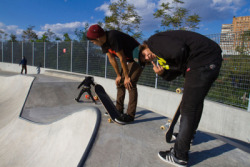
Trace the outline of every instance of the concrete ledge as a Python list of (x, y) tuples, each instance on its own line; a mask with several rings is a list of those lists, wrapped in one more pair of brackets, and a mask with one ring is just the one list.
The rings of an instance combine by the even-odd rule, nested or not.
[[(213, 102), (205, 99), (204, 106), (203, 115), (198, 129), (212, 133), (216, 133), (220, 135), (244, 141), (250, 143), (250, 127), (249, 125), (250, 115), (247, 111), (237, 108), (219, 103)], [(138, 106), (141, 107), (146, 108), (162, 115), (172, 118), (176, 110), (181, 99), (182, 95), (167, 91), (144, 86), (138, 84), (138, 90), (139, 94), (138, 101)], [(95, 77), (95, 82), (102, 84), (107, 92), (112, 98), (116, 98), (115, 81), (111, 79), (107, 79), (100, 77), (93, 76)], [(51, 70), (46, 70), (45, 74), (55, 76), (67, 78), (76, 80), (81, 81), (85, 75), (74, 73), (66, 72)], [(128, 95), (126, 95), (125, 103), (129, 102), (128, 101)]]
[[(250, 142), (250, 128), (249, 123), (250, 117), (250, 113), (238, 108), (207, 100), (205, 100), (204, 104), (204, 108), (202, 118), (199, 127), (200, 130), (221, 135), (228, 137), (233, 138), (247, 142)], [(139, 91), (138, 100), (138, 107), (146, 108), (162, 115), (172, 118), (180, 102), (182, 95), (172, 92), (140, 85), (138, 85), (138, 93)], [(107, 79), (100, 77), (94, 76), (96, 82), (102, 84), (106, 91), (111, 97), (115, 99), (116, 97), (115, 81), (111, 79)], [(77, 74), (78, 73), (60, 72), (51, 70), (44, 73), (46, 74), (73, 79), (81, 81), (85, 75)], [(128, 103), (128, 92), (126, 95), (125, 102)]]
[[(6, 63), (0, 62), (0, 70), (4, 71), (8, 71), (20, 73), (21, 71), (21, 66), (20, 66), (17, 64)], [(37, 74), (37, 67), (27, 65), (27, 74)], [(41, 74), (44, 73), (45, 69), (44, 68), (40, 68), (40, 72)]]
[(49, 166), (83, 166), (91, 147), (92, 146), (100, 124), (100, 111), (96, 108), (89, 108), (75, 113), (65, 118), (50, 124), (38, 124), (25, 120), (19, 116), (26, 99), (34, 78), (29, 76), (19, 75), (8, 77), (4, 77), (0, 76), (1, 81), (0, 94), (0, 102), (1, 106), (0, 117), (0, 141), (1, 145), (0, 154), (0, 166), (11, 167), (16, 166), (25, 167), (42, 166), (40, 167)]

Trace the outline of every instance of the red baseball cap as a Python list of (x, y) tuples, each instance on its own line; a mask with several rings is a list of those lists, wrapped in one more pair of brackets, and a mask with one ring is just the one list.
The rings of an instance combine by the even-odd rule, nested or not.
[(90, 26), (87, 33), (87, 38), (90, 40), (94, 40), (104, 35), (105, 33), (105, 31), (101, 28), (103, 27), (101, 27), (97, 24)]

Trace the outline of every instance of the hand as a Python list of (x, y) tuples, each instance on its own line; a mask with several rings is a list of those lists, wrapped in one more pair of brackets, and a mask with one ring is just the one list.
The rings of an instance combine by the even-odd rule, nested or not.
[(117, 86), (119, 85), (121, 80), (121, 76), (117, 76), (115, 81)]
[(131, 90), (132, 86), (133, 87), (129, 77), (127, 78), (125, 78), (124, 83), (125, 88), (129, 90)]
[(164, 68), (162, 66), (156, 65), (152, 60), (151, 62), (153, 66), (153, 69), (156, 74), (161, 75), (164, 73)]

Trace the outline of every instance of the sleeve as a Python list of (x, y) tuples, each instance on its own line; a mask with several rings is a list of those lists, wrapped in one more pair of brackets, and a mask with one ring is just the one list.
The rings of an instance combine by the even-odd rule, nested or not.
[(185, 41), (183, 41), (168, 34), (169, 35), (155, 35), (151, 37), (148, 41), (148, 45), (151, 51), (157, 55), (158, 56), (164, 58), (169, 66), (169, 70), (170, 69), (183, 72), (183, 68), (185, 68), (185, 66), (188, 54), (188, 49), (184, 42)]
[(83, 81), (79, 84), (78, 89), (83, 85), (85, 80)]
[(163, 79), (167, 81), (171, 81), (175, 79), (183, 73), (179, 71), (169, 70), (164, 70), (164, 73), (161, 75), (160, 75)]
[(122, 50), (123, 48), (122, 39), (121, 38), (121, 34), (120, 36), (117, 32), (116, 34), (111, 34), (110, 39), (109, 39), (112, 50), (115, 50), (113, 51), (118, 52)]

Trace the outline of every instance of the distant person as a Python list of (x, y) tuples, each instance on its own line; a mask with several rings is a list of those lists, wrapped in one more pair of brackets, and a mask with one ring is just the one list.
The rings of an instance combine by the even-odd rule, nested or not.
[(24, 55), (21, 61), (20, 60), (19, 66), (22, 65), (21, 74), (23, 74), (23, 70), (25, 70), (25, 74), (27, 74), (27, 60)]
[[(184, 90), (181, 102), (180, 109), (181, 116), (179, 132), (176, 139), (174, 147), (167, 151), (160, 151), (158, 155), (161, 159), (176, 166), (186, 166), (189, 158), (188, 153), (190, 149), (190, 144), (198, 127), (202, 115), (204, 99), (216, 78), (218, 77), (222, 62), (221, 49), (219, 45), (210, 39), (200, 34), (190, 31), (177, 30), (173, 31), (160, 32), (152, 36), (140, 46), (140, 61), (147, 63), (152, 63), (154, 72), (167, 81), (173, 80), (182, 74), (185, 78), (184, 85)], [(157, 65), (152, 61), (156, 59), (160, 65)], [(163, 103), (162, 107), (164, 107)]]
[(42, 66), (40, 62), (39, 64), (36, 69), (37, 69), (37, 74), (40, 74), (41, 70), (40, 72), (40, 69)]
[(87, 92), (91, 98), (94, 103), (97, 104), (95, 100), (92, 95), (91, 90), (91, 85), (95, 86), (94, 82), (94, 78), (92, 77), (85, 77), (85, 78), (80, 84), (78, 87), (79, 90), (81, 86), (82, 88), (82, 89), (79, 94), (77, 98), (74, 99), (78, 102), (79, 102), (81, 97), (85, 91), (86, 92)]
[[(139, 43), (132, 37), (122, 32), (116, 30), (104, 31), (103, 28), (96, 24), (91, 26), (88, 30), (87, 37), (92, 43), (101, 47), (103, 52), (108, 56), (109, 61), (113, 68), (116, 74), (116, 78), (115, 82), (117, 87), (116, 107), (119, 112), (121, 116), (116, 121), (120, 123), (129, 123), (134, 121), (136, 111), (138, 95), (137, 88), (137, 83), (143, 69), (134, 59), (136, 57), (138, 61), (139, 51)], [(129, 95), (129, 101), (128, 106), (127, 113), (124, 113), (124, 102), (126, 90), (127, 88)], [(121, 65), (121, 70), (119, 70), (118, 64), (115, 58), (118, 58)]]

